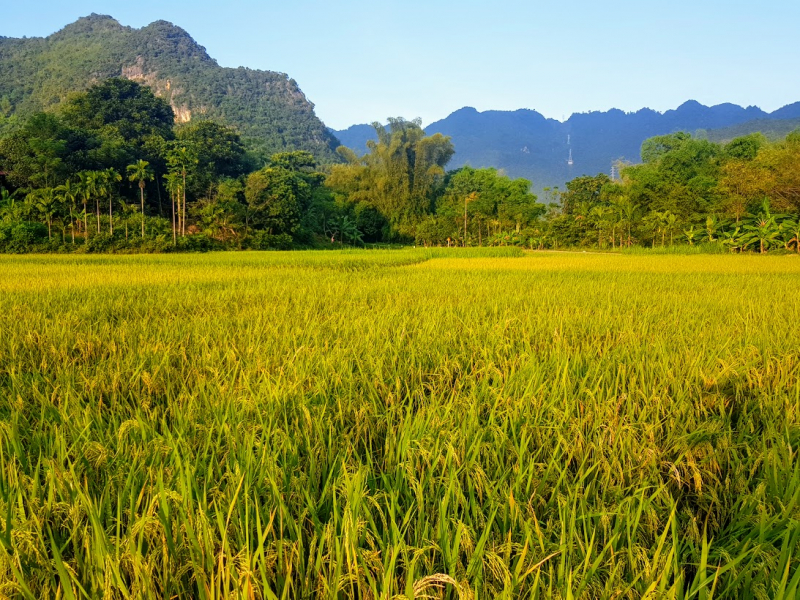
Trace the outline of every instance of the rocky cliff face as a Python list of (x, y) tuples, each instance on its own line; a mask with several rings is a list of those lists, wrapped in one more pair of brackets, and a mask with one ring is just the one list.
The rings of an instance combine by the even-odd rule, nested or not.
[(247, 141), (267, 152), (294, 149), (308, 150), (323, 162), (335, 160), (334, 149), (339, 143), (315, 115), (313, 104), (306, 99), (296, 82), (285, 74), (241, 68), (235, 69), (223, 68), (183, 29), (165, 21), (158, 21), (140, 29), (123, 26), (111, 17), (94, 14), (79, 20), (47, 38), (0, 38), (0, 103), (6, 115), (23, 117), (35, 111), (53, 108), (75, 91), (80, 91), (105, 78), (122, 76), (147, 85), (171, 104), (180, 123), (199, 118), (210, 118), (236, 127)]

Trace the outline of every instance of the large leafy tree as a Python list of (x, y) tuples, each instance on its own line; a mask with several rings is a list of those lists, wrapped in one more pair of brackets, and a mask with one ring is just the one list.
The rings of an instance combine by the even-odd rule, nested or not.
[(348, 148), (340, 148), (339, 153), (346, 159), (346, 164), (332, 166), (329, 182), (332, 189), (344, 195), (347, 201), (352, 204), (364, 203), (375, 208), (388, 222), (394, 235), (413, 236), (416, 225), (432, 210), (437, 189), (442, 185), (445, 173), (445, 167), (454, 153), (454, 148), (449, 138), (438, 134), (426, 137), (419, 120), (410, 121), (400, 118), (389, 118), (389, 128), (377, 123), (373, 124), (379, 140), (368, 142), (369, 152), (361, 158)]
[(177, 132), (177, 140), (181, 144), (195, 149), (197, 161), (194, 177), (188, 195), (199, 197), (214, 188), (216, 182), (224, 178), (233, 178), (241, 176), (250, 170), (251, 165), (243, 143), (237, 131), (232, 128), (207, 120), (190, 123), (179, 128)]
[[(491, 235), (505, 230), (517, 232), (530, 225), (545, 213), (545, 208), (530, 191), (531, 182), (524, 179), (511, 179), (494, 169), (475, 169), (468, 166), (449, 173), (446, 177), (443, 192), (437, 202), (436, 213), (439, 218), (453, 223), (454, 227), (447, 237), (462, 238), (462, 243), (466, 243), (466, 236), (473, 238), (480, 244)], [(426, 225), (428, 231), (438, 231), (440, 226), (433, 227), (429, 221)]]
[(62, 111), (66, 121), (85, 130), (96, 131), (103, 130), (107, 133), (116, 133), (127, 141), (139, 145), (143, 144), (145, 139), (153, 135), (168, 139), (173, 138), (174, 113), (169, 104), (164, 100), (155, 96), (149, 88), (124, 78), (112, 78), (94, 86), (84, 93), (77, 95), (68, 101)]
[(70, 175), (90, 165), (89, 153), (95, 142), (87, 132), (68, 125), (57, 115), (48, 113), (36, 113), (17, 131), (0, 140), (0, 162), (6, 181), (16, 189), (54, 186), (63, 182)]
[(244, 223), (246, 207), (244, 199), (244, 183), (239, 179), (228, 178), (220, 181), (210, 197), (198, 201), (194, 207), (194, 213), (198, 227), (207, 235), (222, 242), (229, 242), (238, 238), (240, 229)]
[(657, 136), (648, 139), (643, 142), (641, 150), (641, 154), (642, 162), (647, 164), (656, 162), (668, 154), (680, 148), (692, 139), (690, 134), (686, 132), (677, 132), (672, 134)]
[(636, 205), (641, 206), (644, 211), (666, 211), (676, 214), (680, 221), (699, 220), (700, 216), (720, 209), (722, 197), (719, 187), (720, 167), (727, 158), (721, 146), (705, 140), (693, 139), (688, 133), (681, 132), (653, 138), (644, 142), (642, 149), (643, 164), (626, 168), (623, 172), (626, 183), (626, 193)]
[(139, 160), (147, 160), (159, 173), (163, 173), (165, 166), (163, 158), (167, 142), (173, 139), (174, 114), (169, 104), (164, 100), (155, 96), (149, 88), (124, 78), (112, 78), (104, 81), (69, 99), (61, 109), (64, 121), (70, 126), (86, 132), (92, 139), (91, 147), (87, 150), (88, 169), (101, 170), (111, 167), (123, 173), (126, 166)]
[(288, 234), (293, 236), (299, 234), (302, 215), (311, 205), (315, 191), (322, 184), (323, 176), (315, 171), (315, 161), (310, 153), (302, 151), (274, 154), (268, 166), (249, 175), (247, 179), (244, 192), (247, 205), (247, 225), (264, 231), (272, 235)]

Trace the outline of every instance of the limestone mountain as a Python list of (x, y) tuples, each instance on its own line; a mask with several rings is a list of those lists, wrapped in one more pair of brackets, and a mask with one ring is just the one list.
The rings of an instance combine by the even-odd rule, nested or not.
[[(688, 101), (676, 109), (662, 113), (646, 108), (630, 113), (615, 109), (603, 112), (576, 113), (563, 122), (547, 118), (533, 110), (479, 112), (475, 108), (465, 107), (424, 128), (427, 134), (439, 133), (450, 136), (457, 152), (447, 167), (451, 169), (465, 165), (503, 169), (510, 176), (527, 178), (533, 182), (535, 190), (540, 191), (545, 187), (560, 186), (576, 176), (609, 173), (615, 161), (639, 162), (642, 142), (650, 137), (678, 131), (707, 135), (712, 139), (725, 138), (738, 131), (743, 134), (764, 129), (766, 124), (783, 133), (794, 128), (792, 119), (800, 116), (800, 103), (790, 105), (769, 114), (756, 107), (744, 108), (730, 103), (707, 107), (695, 101)], [(344, 144), (363, 153), (366, 140), (375, 138), (374, 129), (359, 124), (343, 131), (333, 132)], [(715, 132), (722, 128), (724, 132), (717, 136)]]
[[(791, 118), (766, 118), (758, 119), (722, 128), (707, 131), (707, 136), (710, 141), (722, 143), (728, 142), (735, 138), (754, 133), (760, 133), (771, 140), (777, 140), (785, 138), (789, 134), (796, 130), (800, 129), (800, 116)], [(776, 113), (773, 113), (769, 116), (771, 117)]]
[(12, 127), (14, 122), (34, 112), (54, 108), (74, 92), (81, 91), (106, 78), (122, 76), (145, 84), (170, 103), (179, 121), (209, 118), (236, 127), (249, 143), (266, 152), (294, 149), (308, 150), (324, 163), (335, 159), (336, 139), (314, 113), (314, 106), (305, 96), (296, 82), (285, 74), (244, 68), (223, 68), (183, 29), (165, 21), (158, 21), (139, 29), (124, 26), (109, 16), (91, 14), (45, 38), (18, 38), (0, 37), (0, 128)]

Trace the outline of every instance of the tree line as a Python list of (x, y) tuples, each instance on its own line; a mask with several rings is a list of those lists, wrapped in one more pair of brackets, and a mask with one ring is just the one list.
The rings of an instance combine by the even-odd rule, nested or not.
[(766, 252), (773, 249), (800, 251), (800, 130), (779, 141), (770, 143), (762, 134), (750, 134), (723, 144), (697, 138), (683, 132), (651, 138), (643, 143), (641, 164), (623, 166), (619, 180), (613, 181), (605, 175), (577, 178), (567, 183), (564, 192), (555, 192), (560, 201), (552, 205), (535, 241), (538, 247), (587, 247), (615, 249), (637, 246), (655, 247), (704, 245), (709, 249)]
[(546, 190), (548, 203), (539, 202), (526, 179), (511, 179), (495, 169), (465, 167), (450, 172), (445, 169), (455, 150), (448, 136), (425, 134), (419, 120), (389, 119), (388, 127), (375, 123), (377, 136), (363, 156), (340, 146), (338, 163), (319, 165), (312, 154), (300, 150), (266, 156), (246, 145), (235, 129), (206, 119), (178, 125), (171, 107), (141, 84), (119, 78), (105, 81), (66, 100), (57, 111), (36, 114), (0, 139), (0, 252), (46, 251), (83, 252), (319, 247), (395, 242), (445, 246), (518, 245), (534, 249), (580, 247), (606, 249), (687, 245), (764, 252), (777, 248), (800, 250), (800, 131), (772, 144), (756, 133), (720, 145), (682, 132), (653, 138), (642, 144), (642, 164), (622, 166), (618, 181), (603, 175), (577, 177), (563, 189)]
[[(206, 119), (177, 126), (172, 108), (147, 88), (124, 78), (110, 79), (68, 99), (57, 111), (33, 115), (0, 141), (0, 251), (160, 251), (223, 248), (287, 248), (387, 242), (439, 244), (463, 242), (461, 231), (476, 232), (487, 240), (515, 219), (518, 228), (545, 211), (529, 191), (530, 181), (513, 181), (490, 169), (446, 173), (445, 166), (455, 151), (448, 137), (425, 135), (419, 122), (393, 118), (388, 129), (378, 126), (380, 138), (364, 157), (340, 147), (338, 165), (319, 165), (312, 154), (300, 150), (266, 156), (246, 146), (235, 129)], [(473, 201), (464, 220), (458, 213), (462, 192), (471, 186)], [(525, 203), (525, 211), (511, 208)]]

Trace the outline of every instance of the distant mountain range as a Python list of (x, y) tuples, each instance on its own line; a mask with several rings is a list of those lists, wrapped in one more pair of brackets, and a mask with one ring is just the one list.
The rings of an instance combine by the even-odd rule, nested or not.
[(170, 102), (180, 122), (208, 117), (236, 127), (245, 139), (267, 152), (294, 149), (309, 150), (321, 161), (337, 160), (334, 150), (338, 142), (314, 113), (314, 105), (308, 101), (294, 80), (281, 73), (243, 68), (223, 68), (183, 29), (165, 21), (158, 21), (140, 29), (123, 26), (110, 16), (91, 14), (45, 38), (16, 38), (0, 37), (0, 128), (13, 126), (14, 116), (22, 118), (34, 112), (51, 108), (65, 100), (72, 92), (81, 91), (101, 80), (122, 76), (150, 86), (156, 94)]
[[(160, 20), (140, 29), (123, 26), (111, 17), (92, 14), (45, 38), (0, 38), (0, 134), (34, 112), (53, 108), (73, 94), (109, 77), (123, 76), (146, 84), (171, 104), (180, 122), (208, 117), (236, 127), (250, 144), (267, 152), (298, 148), (312, 152), (321, 162), (337, 161), (334, 149), (340, 143), (359, 151), (366, 151), (366, 140), (375, 138), (375, 132), (369, 125), (356, 125), (344, 131), (328, 130), (314, 112), (314, 106), (287, 74), (243, 68), (222, 68), (184, 29)], [(511, 177), (525, 177), (533, 181), (535, 190), (562, 184), (576, 176), (610, 171), (614, 160), (638, 162), (641, 143), (649, 137), (681, 130), (705, 135), (719, 142), (754, 131), (762, 131), (769, 137), (781, 137), (800, 125), (800, 101), (769, 114), (756, 107), (743, 108), (729, 103), (708, 107), (691, 100), (676, 109), (660, 113), (646, 108), (630, 114), (619, 110), (574, 114), (565, 122), (549, 119), (532, 110), (479, 112), (467, 106), (426, 127), (427, 134), (440, 133), (451, 136), (457, 153), (449, 166), (491, 166), (505, 170)]]
[(792, 132), (800, 128), (800, 117), (795, 118), (781, 119), (769, 118), (759, 119), (718, 129), (707, 131), (708, 139), (715, 142), (720, 142), (724, 143), (736, 138), (758, 132), (763, 134), (770, 140), (777, 140), (782, 139)]
[[(424, 128), (428, 134), (441, 133), (451, 137), (457, 152), (447, 168), (455, 168), (465, 165), (502, 168), (510, 177), (524, 177), (533, 181), (535, 191), (550, 186), (563, 186), (566, 181), (581, 175), (594, 175), (601, 172), (610, 173), (612, 165), (617, 160), (639, 162), (641, 144), (648, 137), (686, 130), (719, 142), (756, 131), (764, 131), (768, 136), (779, 137), (800, 126), (800, 102), (786, 106), (769, 114), (757, 107), (744, 108), (733, 104), (724, 104), (708, 107), (694, 101), (688, 101), (676, 109), (662, 113), (646, 108), (629, 114), (615, 108), (605, 112), (576, 113), (564, 122), (546, 118), (535, 110), (499, 111), (478, 112), (475, 108), (465, 107)], [(366, 151), (366, 140), (375, 139), (375, 132), (370, 125), (355, 125), (345, 130), (332, 132), (344, 145), (361, 152)], [(574, 161), (569, 164), (570, 152)]]

